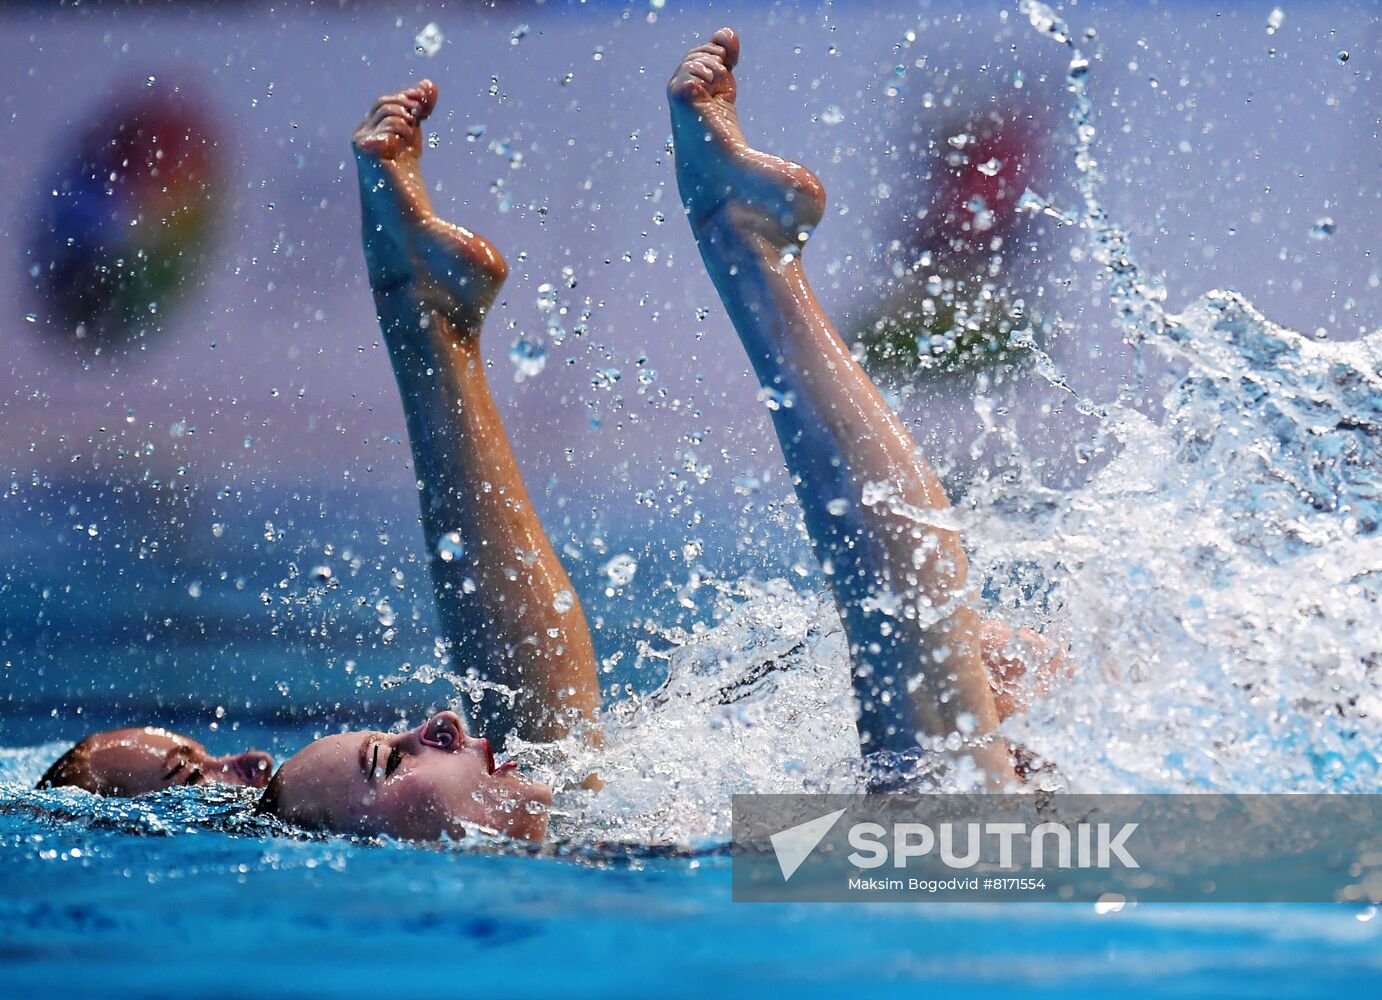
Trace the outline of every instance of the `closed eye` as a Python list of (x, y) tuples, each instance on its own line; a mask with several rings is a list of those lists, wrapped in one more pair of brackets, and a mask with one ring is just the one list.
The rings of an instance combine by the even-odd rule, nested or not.
[(387, 779), (400, 765), (403, 759), (403, 754), (396, 744), (391, 750), (386, 763), (384, 774)]

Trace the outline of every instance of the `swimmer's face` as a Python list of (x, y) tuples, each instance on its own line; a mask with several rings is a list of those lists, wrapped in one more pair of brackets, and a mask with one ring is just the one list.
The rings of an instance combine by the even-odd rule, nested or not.
[(62, 757), (40, 781), (40, 787), (79, 787), (99, 795), (134, 796), (171, 787), (211, 783), (262, 788), (267, 785), (275, 763), (269, 754), (254, 750), (214, 758), (203, 745), (187, 737), (156, 727), (122, 729), (89, 735)]
[(552, 789), (519, 773), (510, 761), (497, 767), (487, 740), (467, 736), (460, 718), (450, 711), (439, 713), (417, 728), (404, 733), (356, 732), (338, 734), (315, 741), (284, 763), (261, 802), (261, 809), (302, 827), (363, 836), (384, 835), (406, 840), (430, 840), (463, 836), (469, 826), (490, 829), (518, 839), (541, 840), (546, 834)]

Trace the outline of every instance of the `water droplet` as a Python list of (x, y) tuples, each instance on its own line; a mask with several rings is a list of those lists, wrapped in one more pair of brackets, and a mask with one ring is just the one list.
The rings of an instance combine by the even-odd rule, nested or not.
[(832, 104), (825, 108), (820, 115), (820, 121), (825, 124), (830, 126), (841, 124), (845, 119), (844, 113), (840, 107)]
[(529, 25), (525, 24), (519, 24), (510, 32), (510, 44), (516, 46), (529, 33), (530, 29)]
[(1336, 231), (1336, 224), (1332, 217), (1325, 216), (1316, 220), (1310, 231), (1310, 237), (1315, 240), (1320, 241), (1326, 240), (1334, 235)]
[(835, 498), (827, 503), (827, 511), (834, 516), (842, 516), (848, 512), (850, 505), (846, 499), (842, 498)]
[(612, 367), (596, 369), (593, 373), (591, 379), (592, 389), (599, 390), (609, 389), (622, 378), (622, 370)]
[(314, 580), (320, 583), (325, 583), (331, 580), (333, 576), (333, 572), (330, 566), (326, 565), (318, 565), (311, 570), (311, 575)]
[(379, 624), (387, 629), (392, 627), (396, 621), (396, 615), (387, 598), (382, 598), (375, 604), (374, 608)]
[(1346, 64), (1350, 57), (1350, 53), (1346, 50), (1341, 50), (1337, 55), (1337, 60), (1340, 65)]
[(996, 176), (1002, 167), (1002, 161), (996, 158), (992, 158), (977, 166), (980, 173), (990, 177)]
[(1068, 44), (1071, 40), (1068, 27), (1048, 5), (1037, 0), (1020, 0), (1019, 11), (1026, 14), (1031, 25), (1040, 31), (1049, 35), (1057, 42)]
[(638, 567), (637, 561), (631, 556), (627, 554), (618, 554), (611, 559), (603, 566), (603, 571), (611, 583), (615, 586), (623, 586), (631, 582), (635, 575)]
[(199, 599), (202, 595), (202, 584), (198, 581), (194, 581), (188, 585), (187, 591), (190, 597), (194, 599)]
[(436, 55), (440, 50), (445, 39), (444, 34), (436, 23), (432, 22), (426, 25), (415, 37), (415, 46), (417, 52), (430, 58)]
[(515, 368), (515, 381), (538, 376), (545, 369), (549, 352), (544, 341), (520, 335), (512, 344), (508, 355)]
[(758, 392), (758, 399), (771, 411), (793, 408), (795, 401), (795, 396), (791, 391), (783, 392), (771, 387), (765, 387)]
[(563, 589), (555, 595), (552, 607), (559, 613), (565, 613), (569, 611), (574, 607), (575, 601), (574, 594), (568, 589)]
[(1286, 18), (1286, 13), (1279, 7), (1273, 9), (1270, 13), (1267, 20), (1266, 29), (1268, 35), (1274, 35), (1284, 22)]
[(443, 534), (437, 543), (436, 550), (439, 558), (444, 562), (453, 562), (460, 559), (465, 550), (461, 535), (457, 530)]
[(36, 323), (38, 318), (37, 314), (33, 312), (30, 312), (25, 315), (25, 321), (32, 324)]

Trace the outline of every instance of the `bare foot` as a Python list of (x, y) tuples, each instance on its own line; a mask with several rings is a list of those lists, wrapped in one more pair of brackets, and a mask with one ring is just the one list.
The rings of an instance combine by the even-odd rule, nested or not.
[(740, 41), (732, 29), (722, 27), (705, 43), (690, 50), (668, 84), (679, 189), (695, 231), (720, 213), (728, 211), (732, 224), (746, 225), (782, 246), (798, 245), (822, 218), (826, 193), (817, 177), (805, 167), (751, 148), (740, 129), (735, 105), (737, 88), (733, 70), (739, 59)]
[(377, 295), (401, 293), (417, 308), (437, 310), (462, 331), (476, 331), (507, 275), (507, 265), (493, 246), (480, 236), (438, 218), (433, 211), (419, 165), (424, 145), (422, 123), (436, 107), (437, 87), (425, 79), (412, 88), (380, 98), (354, 133), (353, 142), (361, 192), (365, 253), (371, 285)]

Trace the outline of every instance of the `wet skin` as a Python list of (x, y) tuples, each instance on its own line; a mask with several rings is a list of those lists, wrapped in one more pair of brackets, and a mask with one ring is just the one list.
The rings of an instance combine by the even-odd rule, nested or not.
[(674, 136), (678, 185), (693, 231), (700, 235), (718, 218), (732, 222), (744, 232), (760, 234), (773, 245), (781, 248), (798, 247), (820, 221), (825, 208), (825, 191), (820, 181), (807, 167), (751, 147), (740, 128), (737, 107), (738, 86), (733, 71), (740, 58), (740, 41), (733, 29), (721, 28), (704, 43), (689, 50), (667, 86)]
[(81, 741), (46, 775), (41, 785), (49, 787), (79, 787), (97, 794), (115, 796), (134, 796), (173, 787), (209, 783), (261, 788), (267, 786), (275, 762), (269, 754), (254, 750), (219, 757), (211, 755), (203, 745), (187, 737), (160, 728), (146, 727), (121, 729), (94, 734)]
[(449, 710), (402, 734), (371, 731), (336, 734), (317, 740), (285, 762), (270, 788), (274, 815), (303, 828), (366, 836), (388, 836), (404, 840), (431, 840), (463, 837), (469, 829), (480, 829), (534, 842), (546, 836), (552, 789), (521, 774), (511, 761), (497, 765), (487, 740), (466, 736), (461, 719)]
[[(482, 375), (475, 346), (480, 324), (504, 276), (502, 259), (482, 238), (435, 218), (420, 172), (421, 124), (436, 105), (436, 87), (427, 82), (381, 99), (356, 134), (367, 264), (404, 404), (420, 478), (424, 482), (423, 515), (429, 542), (458, 525), (472, 552), (509, 552), (517, 532), (539, 556), (535, 573), (518, 577), (478, 562), (465, 569), (482, 583), (471, 600), (457, 602), (449, 579), (459, 559), (433, 563), (438, 601), (450, 634), (477, 652), (483, 635), (562, 634), (559, 644), (522, 664), (493, 660), (488, 675), (514, 681), (528, 707), (516, 713), (518, 723), (556, 737), (564, 727), (541, 721), (599, 702), (585, 675), (590, 661), (583, 616), (535, 628), (534, 613), (549, 614), (552, 593), (569, 586), (532, 512)], [(488, 742), (468, 737), (461, 718), (447, 711), (405, 734), (347, 733), (321, 739), (287, 761), (265, 797), (275, 815), (304, 827), (417, 840), (461, 835), (475, 826), (534, 841), (545, 836), (552, 791), (507, 767), (495, 768)], [(824, 191), (809, 170), (747, 146), (733, 106), (738, 38), (724, 29), (689, 54), (669, 84), (681, 193), (713, 273), (727, 256), (772, 272), (787, 247), (797, 248), (824, 211)], [(794, 385), (825, 426), (837, 425), (856, 408), (861, 431), (826, 440), (791, 426), (778, 427), (790, 464), (806, 483), (803, 504), (809, 510), (842, 493), (838, 475), (818, 484), (823, 466), (900, 480), (912, 502), (924, 508), (946, 506), (945, 497), (865, 375), (854, 365), (801, 280), (796, 291), (762, 297), (753, 318), (738, 325), (765, 382)], [(966, 696), (997, 716), (976, 635), (971, 637)], [(832, 526), (814, 533), (818, 547), (876, 542), (895, 529), (871, 524), (850, 541)], [(501, 483), (517, 502), (484, 509), (480, 481)], [(912, 587), (918, 587), (915, 538), (900, 539)], [(760, 329), (778, 310), (786, 319), (787, 337)], [(994, 659), (1012, 644), (1010, 631), (991, 636)], [(1009, 769), (1001, 746), (991, 767), (1000, 776)], [(942, 600), (953, 584), (938, 578), (931, 589)], [(948, 720), (926, 719), (927, 728), (953, 732)], [(1012, 684), (1020, 671), (1015, 658), (1001, 678)], [(848, 616), (859, 595), (842, 593), (843, 612)], [(945, 538), (954, 559), (964, 560), (956, 538)], [(882, 434), (885, 444), (871, 447), (859, 440)], [(965, 620), (967, 631), (978, 632), (976, 614)], [(819, 460), (833, 453), (844, 460), (834, 463)], [(884, 551), (884, 564), (903, 560)]]
[[(424, 122), (437, 106), (437, 87), (426, 79), (415, 86), (380, 98), (354, 134), (353, 145), (359, 178), (365, 258), (380, 323), (406, 416), (437, 608), (448, 646), (465, 650), (467, 665), (510, 697), (489, 691), (468, 709), (474, 724), (499, 746), (512, 731), (528, 741), (555, 741), (578, 727), (591, 739), (600, 697), (594, 649), (579, 600), (537, 516), (487, 381), (480, 337), (482, 323), (507, 274), (507, 265), (493, 246), (477, 234), (439, 218), (432, 207), (421, 169)], [(443, 558), (438, 543), (449, 536), (458, 540)]]
[(954, 733), (972, 734), (960, 751), (982, 770), (988, 788), (1001, 789), (1015, 781), (1009, 750), (996, 731), (1002, 715), (985, 662), (980, 618), (968, 580), (968, 562), (958, 534), (935, 515), (951, 506), (940, 481), (816, 300), (801, 263), (801, 249), (824, 212), (825, 192), (818, 178), (803, 166), (753, 148), (740, 127), (735, 69), (741, 57), (740, 38), (724, 27), (688, 52), (667, 84), (679, 189), (698, 248), (762, 386), (793, 401), (772, 411), (774, 426), (816, 555), (826, 572), (850, 645), (861, 751), (907, 752), (919, 745), (940, 751)]
[[(937, 480), (829, 324), (802, 276), (797, 252), (824, 211), (824, 190), (810, 170), (750, 147), (739, 128), (735, 99), (739, 39), (727, 28), (687, 54), (669, 84), (679, 187), (707, 263), (763, 384), (790, 389), (800, 402), (773, 415), (819, 555), (842, 567), (863, 551), (881, 582), (951, 609), (950, 619), (883, 643), (860, 609), (868, 593), (831, 580), (857, 657), (865, 646), (884, 653), (879, 663), (856, 662), (864, 749), (956, 730), (945, 706), (969, 707), (985, 728), (1025, 707), (1024, 675), (1032, 665), (1037, 693), (1069, 670), (1062, 653), (1034, 633), (984, 621), (962, 602), (964, 555), (953, 533), (819, 515), (826, 499), (847, 497), (863, 481), (890, 482), (916, 510), (949, 506)], [(370, 279), (403, 399), (423, 494), (423, 521), (431, 550), (441, 534), (457, 529), (473, 543), (462, 558), (432, 560), (436, 594), (449, 637), (486, 663), (488, 675), (518, 690), (517, 709), (491, 709), (486, 720), (501, 734), (513, 726), (529, 739), (554, 739), (593, 715), (599, 701), (588, 630), (578, 604), (556, 613), (554, 597), (571, 587), (534, 514), (486, 384), (477, 343), (480, 325), (508, 271), (488, 242), (434, 214), (421, 173), (422, 123), (436, 106), (436, 87), (425, 82), (379, 100), (354, 135)], [(445, 711), (408, 733), (356, 732), (321, 738), (292, 757), (274, 778), (261, 807), (303, 827), (425, 841), (483, 828), (526, 840), (545, 837), (551, 789), (495, 762), (487, 740), (471, 738), (459, 716)], [(198, 743), (163, 731), (130, 729), (88, 737), (82, 779), (62, 782), (120, 795), (208, 781), (263, 787), (273, 759), (255, 752), (214, 759)], [(907, 686), (912, 717), (880, 729), (874, 706), (879, 666), (889, 684), (906, 678), (898, 662), (917, 663), (940, 650), (949, 651)], [(1001, 745), (975, 752), (998, 783), (1010, 772)], [(519, 572), (494, 555), (519, 550), (535, 554), (536, 562)], [(456, 601), (459, 574), (482, 582), (475, 600)]]

